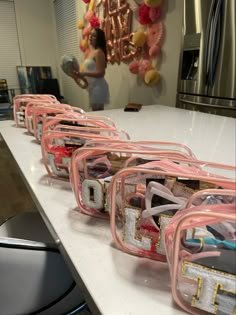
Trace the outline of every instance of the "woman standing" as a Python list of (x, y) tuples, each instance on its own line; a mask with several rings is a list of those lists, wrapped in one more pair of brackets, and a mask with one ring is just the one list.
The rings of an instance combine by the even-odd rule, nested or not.
[(105, 34), (102, 29), (96, 28), (91, 31), (89, 36), (90, 52), (87, 58), (84, 63), (85, 68), (85, 72), (75, 72), (74, 77), (73, 77), (75, 81), (78, 85), (78, 80), (86, 78), (88, 82), (88, 87), (89, 99), (90, 105), (93, 111), (104, 110), (104, 104), (109, 103), (109, 88), (107, 83), (104, 77), (107, 64), (107, 55)]

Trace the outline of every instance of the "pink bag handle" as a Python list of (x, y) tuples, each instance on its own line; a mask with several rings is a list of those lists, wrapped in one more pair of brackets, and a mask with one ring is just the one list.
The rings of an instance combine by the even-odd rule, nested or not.
[(60, 115), (55, 116), (57, 117), (47, 117), (44, 123), (43, 132), (48, 129), (51, 128), (59, 123), (63, 120), (67, 120), (69, 122), (75, 122), (81, 124), (82, 124), (85, 126), (91, 126), (89, 125), (100, 127), (113, 129), (114, 130), (115, 128), (110, 126), (103, 122), (95, 119), (88, 119), (85, 117), (75, 113), (71, 112), (66, 114)]
[(86, 113), (83, 109), (79, 107), (73, 106), (70, 105), (72, 111), (75, 113), (82, 115), (86, 115)]
[[(210, 173), (201, 169), (201, 167), (211, 167), (217, 169), (223, 169), (232, 171), (235, 175), (236, 167), (230, 165), (226, 165), (222, 164), (196, 160), (191, 161), (191, 160), (181, 160), (177, 158), (177, 159), (172, 160), (164, 159), (161, 161), (152, 161), (148, 163), (143, 164), (142, 167), (145, 168), (149, 169), (158, 168), (168, 171), (172, 172), (177, 172), (184, 173), (181, 175), (187, 174), (191, 174), (191, 173), (195, 174), (199, 176), (209, 176), (209, 178), (213, 176), (213, 177), (221, 179), (222, 179), (226, 178), (213, 173)], [(235, 183), (233, 186), (233, 180), (231, 180), (230, 183), (229, 189), (234, 189), (235, 185)], [(172, 162), (178, 162), (178, 164), (174, 163)], [(184, 165), (180, 165), (180, 163), (184, 164)], [(185, 165), (186, 163), (187, 165), (186, 167)]]
[[(184, 145), (180, 143), (173, 142), (153, 141), (118, 141), (110, 140), (103, 144), (105, 145), (109, 145), (114, 147), (115, 148), (125, 148), (126, 145), (128, 150), (129, 149), (133, 149), (134, 150), (140, 148), (143, 144), (143, 150), (147, 150), (146, 146), (150, 147), (148, 149), (153, 148), (153, 150), (157, 150), (158, 149), (162, 151), (167, 151), (169, 150), (173, 152), (176, 150), (177, 151), (192, 157), (192, 159), (195, 159), (195, 156), (191, 150), (191, 149)], [(88, 145), (99, 145), (101, 144), (95, 141), (91, 141)], [(168, 145), (168, 149), (164, 148)], [(182, 149), (184, 152), (180, 151)], [(178, 150), (174, 149), (177, 148)]]
[[(157, 161), (153, 161), (143, 164), (142, 167), (146, 169), (150, 169), (159, 168), (166, 171), (173, 172), (178, 172), (183, 174), (191, 174), (193, 173), (203, 175), (203, 176), (207, 174), (201, 170), (202, 169), (191, 167), (193, 166), (186, 167), (179, 164), (174, 163), (171, 161), (167, 159), (162, 159), (164, 160)], [(192, 165), (194, 162), (191, 163), (191, 164)]]
[[(173, 241), (177, 234), (175, 233), (180, 233), (180, 229), (183, 230), (187, 230), (193, 228), (197, 226), (204, 226), (208, 225), (215, 224), (221, 221), (222, 217), (228, 213), (231, 215), (233, 214), (235, 215), (235, 205), (223, 204), (203, 205), (197, 206), (190, 208), (186, 208), (178, 212), (174, 215), (166, 228), (165, 233), (165, 238), (166, 242), (169, 240)], [(224, 211), (226, 208), (227, 212)], [(195, 214), (198, 213), (198, 215)], [(235, 216), (234, 218), (235, 221)], [(182, 233), (181, 236), (182, 238)]]
[[(122, 141), (110, 140), (105, 143), (96, 141), (95, 139), (91, 141), (87, 142), (85, 146), (88, 147), (109, 146), (110, 150), (119, 149), (122, 151), (127, 152), (126, 157), (130, 149), (131, 150), (134, 151), (134, 150), (138, 151), (143, 150), (143, 152), (153, 150), (154, 153), (152, 157), (150, 153), (150, 159), (158, 159), (163, 158), (180, 159), (180, 161), (184, 160), (195, 159), (192, 154), (190, 156), (180, 151), (175, 151), (170, 149), (168, 150), (163, 150), (161, 147), (163, 143), (170, 145), (170, 142), (148, 141), (132, 142), (134, 141)], [(142, 159), (148, 158), (140, 154), (136, 156), (132, 156), (130, 152), (130, 158), (124, 163), (124, 167), (129, 167), (132, 162), (138, 158), (144, 158)], [(172, 147), (178, 145), (177, 143), (171, 143)], [(161, 142), (160, 148), (158, 148)], [(180, 147), (181, 150), (181, 144)]]
[(186, 208), (190, 208), (194, 203), (194, 199), (195, 200), (199, 198), (211, 195), (218, 196), (216, 195), (227, 196), (231, 196), (236, 198), (236, 182), (235, 184), (235, 188), (234, 190), (220, 189), (208, 189), (199, 191), (193, 194), (189, 199), (186, 205)]
[[(236, 190), (218, 189), (208, 189), (200, 191), (199, 191), (192, 195), (188, 201), (186, 205), (186, 208), (190, 208), (192, 206), (196, 199), (202, 198), (206, 196), (218, 196), (231, 197), (236, 199)], [(215, 225), (213, 229), (226, 238), (228, 238), (226, 237), (236, 238), (236, 231), (234, 227), (226, 222), (219, 226)], [(203, 201), (202, 205), (205, 204)], [(223, 203), (221, 202), (221, 204), (225, 204)], [(225, 202), (228, 203), (230, 202)]]
[[(126, 161), (125, 167), (127, 167), (129, 162), (132, 161), (132, 154), (137, 154), (137, 157), (133, 157), (135, 158), (139, 158), (140, 156), (144, 158), (146, 154), (147, 155), (151, 158), (155, 158), (159, 157), (164, 158), (170, 157), (174, 160), (178, 161), (179, 162), (183, 162), (187, 159), (190, 163), (195, 162), (195, 159), (194, 161), (190, 158), (184, 154), (180, 152), (172, 151), (156, 150), (151, 147), (145, 146), (144, 148), (142, 145), (138, 146), (138, 144), (133, 147), (132, 144), (129, 148), (127, 142), (125, 146), (122, 141), (117, 145), (116, 146), (110, 145), (105, 143), (107, 142), (100, 141), (96, 141), (97, 146), (92, 146), (90, 145), (95, 143), (95, 139), (87, 143), (84, 147), (84, 149), (92, 150), (100, 152), (107, 152), (109, 147), (109, 151), (121, 153), (122, 152), (126, 154), (126, 156), (130, 156), (131, 161), (129, 159), (127, 163)], [(117, 140), (112, 140), (115, 141)]]
[(20, 99), (23, 98), (34, 98), (32, 99), (37, 98), (51, 98), (57, 100), (55, 96), (50, 94), (21, 94), (14, 96), (14, 100)]
[(112, 127), (116, 128), (115, 122), (110, 118), (105, 116), (95, 115), (91, 115), (88, 113), (85, 114), (85, 115), (87, 119), (94, 119), (105, 122), (107, 124), (111, 126)]
[[(111, 135), (110, 136), (110, 137), (117, 140), (124, 137), (125, 138), (130, 136), (125, 132), (122, 131), (124, 130), (119, 130), (111, 128), (103, 127), (99, 127), (99, 128), (95, 126), (91, 127), (83, 126), (85, 127), (77, 126), (72, 126), (62, 125), (58, 124), (54, 129), (56, 131), (60, 131), (61, 127), (63, 130), (67, 130), (73, 132), (85, 133), (88, 132), (96, 134), (100, 134), (102, 136), (103, 133), (105, 133), (104, 138), (105, 140), (107, 136)], [(90, 139), (93, 140), (97, 138), (95, 137), (93, 138)], [(107, 139), (110, 139), (109, 136)]]
[[(156, 158), (158, 157), (161, 158), (168, 156), (170, 157), (175, 156), (176, 153), (171, 151), (155, 151), (151, 148), (145, 147), (146, 151), (142, 150), (142, 144), (138, 149), (138, 145), (135, 146), (135, 151), (132, 146), (132, 144), (130, 150), (129, 148), (128, 150), (126, 145), (125, 148), (122, 147), (123, 143), (119, 143), (119, 147), (108, 146), (104, 147), (100, 146), (100, 147), (90, 147), (89, 145), (91, 142), (94, 143), (94, 139), (93, 141), (89, 141), (86, 145), (77, 152), (76, 150), (73, 157), (73, 160), (77, 163), (78, 163), (76, 156), (78, 153), (78, 158), (79, 160), (83, 158), (83, 159), (92, 154), (94, 155), (103, 154), (107, 152), (119, 153), (123, 153), (127, 156), (129, 156), (133, 154), (145, 156), (145, 155)], [(103, 141), (100, 142), (101, 143), (103, 144)], [(83, 156), (83, 152), (85, 152), (84, 154)], [(180, 156), (182, 157), (182, 153)], [(97, 143), (99, 143), (99, 142), (98, 140)]]

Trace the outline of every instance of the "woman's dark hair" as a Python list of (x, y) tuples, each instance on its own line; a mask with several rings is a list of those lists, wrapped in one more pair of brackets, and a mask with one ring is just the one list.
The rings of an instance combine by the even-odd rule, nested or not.
[(95, 49), (100, 48), (104, 53), (106, 62), (107, 64), (107, 54), (106, 41), (105, 34), (103, 30), (99, 28), (95, 28), (96, 36), (96, 40)]

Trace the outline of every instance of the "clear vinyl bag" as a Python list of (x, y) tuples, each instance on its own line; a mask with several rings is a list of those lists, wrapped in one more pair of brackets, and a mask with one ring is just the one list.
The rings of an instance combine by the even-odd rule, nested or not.
[[(112, 138), (119, 139), (127, 135), (112, 127), (108, 128), (104, 128), (100, 127), (101, 123), (100, 121), (92, 120), (93, 127), (91, 127), (91, 121), (89, 127), (87, 126), (88, 120), (86, 119), (80, 119), (76, 121), (78, 125), (73, 125), (59, 124), (55, 125), (53, 130), (44, 131), (42, 136), (41, 143), (43, 161), (47, 171), (50, 176), (68, 180), (69, 178), (69, 171), (68, 167), (71, 159), (71, 157), (74, 151), (84, 146), (86, 142), (92, 139), (104, 140)], [(56, 120), (59, 117), (55, 117)]]
[[(186, 208), (189, 200), (196, 192), (207, 189), (233, 189), (235, 186), (235, 182), (231, 177), (235, 175), (235, 167), (222, 165), (197, 161), (182, 161), (175, 159), (175, 161), (163, 160), (151, 162), (135, 167), (129, 167), (118, 172), (112, 179), (109, 189), (109, 200), (111, 212), (111, 229), (114, 240), (119, 248), (126, 252), (136, 255), (164, 261), (166, 261), (166, 256), (164, 244), (164, 232), (172, 217)], [(224, 169), (229, 177), (228, 179), (216, 174)], [(203, 200), (199, 198), (194, 201), (194, 206), (201, 205)]]
[(59, 113), (63, 113), (67, 110), (71, 110), (71, 106), (67, 104), (62, 104), (58, 102), (52, 103), (54, 102), (48, 101), (43, 101), (35, 100), (37, 101), (32, 101), (27, 103), (25, 110), (25, 126), (29, 134), (34, 136), (34, 128), (35, 130), (34, 121), (34, 115), (37, 109), (43, 111), (45, 107), (46, 108), (54, 109), (60, 111)]
[(85, 113), (83, 109), (77, 107), (73, 107), (69, 105), (65, 104), (65, 106), (55, 106), (54, 104), (51, 106), (40, 106), (34, 107), (32, 114), (32, 120), (33, 134), (37, 142), (40, 143), (41, 141), (43, 126), (44, 120), (45, 122), (46, 117), (54, 117), (58, 115), (63, 114), (70, 112), (73, 112), (79, 115), (83, 116)]
[(62, 114), (69, 110), (70, 112), (71, 108), (52, 106), (36, 106), (38, 107), (34, 107), (32, 114), (32, 123), (33, 135), (38, 143), (41, 143), (42, 132), (43, 128), (43, 123), (46, 117), (53, 117), (57, 115)]
[(16, 124), (16, 127), (24, 127), (25, 129), (25, 110), (27, 103), (31, 102), (32, 101), (46, 101), (54, 103), (58, 101), (55, 96), (46, 94), (21, 94), (23, 95), (18, 95), (14, 97), (13, 101), (14, 107), (13, 105), (13, 110), (14, 120)]
[(184, 147), (184, 154), (182, 151), (182, 145), (177, 143), (148, 141), (139, 142), (108, 140), (93, 140), (85, 143), (84, 147), (74, 152), (72, 156), (70, 172), (70, 179), (77, 202), (79, 210), (85, 214), (105, 218), (109, 218), (109, 206), (107, 196), (111, 179), (119, 170), (129, 166), (134, 166), (148, 162), (151, 160), (157, 160), (166, 157), (179, 158), (189, 160), (194, 159), (193, 154), (189, 148)]
[[(165, 230), (165, 246), (170, 270), (172, 295), (176, 303), (186, 311), (191, 314), (199, 315), (216, 314), (227, 314), (234, 315), (236, 310), (236, 207), (235, 203), (236, 195), (236, 190), (213, 190), (209, 189), (192, 196), (191, 207), (178, 212), (169, 223)], [(199, 197), (204, 200), (202, 204), (197, 206), (192, 206)]]

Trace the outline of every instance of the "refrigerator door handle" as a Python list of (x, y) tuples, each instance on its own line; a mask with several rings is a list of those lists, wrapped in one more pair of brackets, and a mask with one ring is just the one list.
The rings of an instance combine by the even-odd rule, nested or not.
[(218, 17), (217, 35), (217, 43), (215, 51), (215, 55), (214, 55), (212, 71), (211, 77), (212, 85), (213, 86), (215, 81), (216, 75), (216, 71), (218, 63), (220, 52), (222, 44), (223, 35), (224, 19), (224, 8), (223, 1), (221, 0), (219, 18)]
[(210, 9), (208, 17), (207, 26), (206, 31), (205, 44), (204, 61), (204, 70), (205, 80), (205, 84), (208, 85), (209, 81), (209, 53), (211, 41), (211, 32), (213, 19), (215, 6), (216, 6), (216, 0), (212, 0)]
[(235, 107), (232, 107), (221, 104), (213, 105), (208, 103), (196, 102), (188, 100), (181, 98), (179, 98), (179, 101), (187, 104), (195, 105), (204, 106), (218, 108), (231, 109), (229, 108), (234, 109), (236, 109)]
[(208, 82), (210, 87), (212, 88), (215, 80), (216, 67), (219, 55), (220, 47), (220, 43), (222, 39), (221, 37), (221, 33), (222, 13), (222, 0), (218, 0), (216, 8), (215, 15), (213, 22), (212, 33), (212, 39), (210, 52), (209, 63), (209, 80)]

